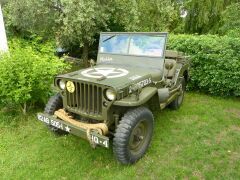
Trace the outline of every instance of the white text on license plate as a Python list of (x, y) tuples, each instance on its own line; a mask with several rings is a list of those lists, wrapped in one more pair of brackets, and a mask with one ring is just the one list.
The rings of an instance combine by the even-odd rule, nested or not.
[(104, 147), (108, 148), (109, 146), (108, 141), (106, 140), (102, 140), (98, 137), (92, 134), (91, 137), (91, 139), (94, 143), (103, 145)]

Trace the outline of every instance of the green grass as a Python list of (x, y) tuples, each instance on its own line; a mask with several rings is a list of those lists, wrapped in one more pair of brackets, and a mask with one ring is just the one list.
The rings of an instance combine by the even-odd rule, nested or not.
[(72, 135), (60, 137), (53, 135), (42, 123), (37, 121), (34, 115), (24, 117), (17, 114), (11, 114), (4, 111), (0, 111), (0, 179), (94, 179), (98, 178), (105, 179), (182, 179), (240, 179), (240, 103), (238, 99), (225, 99), (192, 93), (188, 93), (182, 107), (177, 111), (173, 111), (166, 109), (160, 112), (155, 111), (155, 126), (154, 133), (151, 145), (146, 155), (138, 162), (134, 165), (130, 166), (124, 166), (119, 164), (115, 159), (111, 149), (104, 149), (102, 148), (92, 149), (86, 141)]

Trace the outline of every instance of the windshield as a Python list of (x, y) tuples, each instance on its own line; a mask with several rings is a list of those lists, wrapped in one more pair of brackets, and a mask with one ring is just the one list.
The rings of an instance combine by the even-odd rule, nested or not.
[(145, 56), (149, 56), (162, 57), (163, 55), (165, 43), (165, 36), (157, 35), (137, 35), (119, 34), (117, 35), (102, 35), (100, 39), (100, 52), (103, 53), (119, 54), (132, 55)]

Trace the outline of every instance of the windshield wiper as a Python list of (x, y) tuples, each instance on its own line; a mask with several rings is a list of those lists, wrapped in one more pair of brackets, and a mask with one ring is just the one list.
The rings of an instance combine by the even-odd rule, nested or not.
[(117, 35), (113, 35), (108, 38), (102, 41), (105, 42), (111, 39)]

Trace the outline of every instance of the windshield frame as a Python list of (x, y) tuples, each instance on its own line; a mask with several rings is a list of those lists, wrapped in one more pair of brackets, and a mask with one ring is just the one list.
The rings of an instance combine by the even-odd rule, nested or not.
[[(159, 58), (163, 58), (165, 57), (165, 53), (167, 41), (168, 33), (164, 32), (130, 32), (102, 32), (104, 33), (100, 33), (99, 43), (98, 50), (98, 54), (118, 55), (123, 56), (128, 56), (145, 57)], [(139, 36), (143, 35), (148, 36), (163, 37), (164, 39), (164, 43), (163, 47), (162, 54), (161, 56), (147, 55), (138, 54), (122, 53), (117, 53), (101, 52), (100, 47), (101, 49), (101, 40), (103, 35), (111, 36), (110, 37), (110, 39), (118, 35), (124, 35), (129, 36), (128, 52), (129, 52), (130, 46), (130, 42), (133, 36), (135, 35), (139, 35)], [(106, 42), (106, 39), (105, 40)]]

